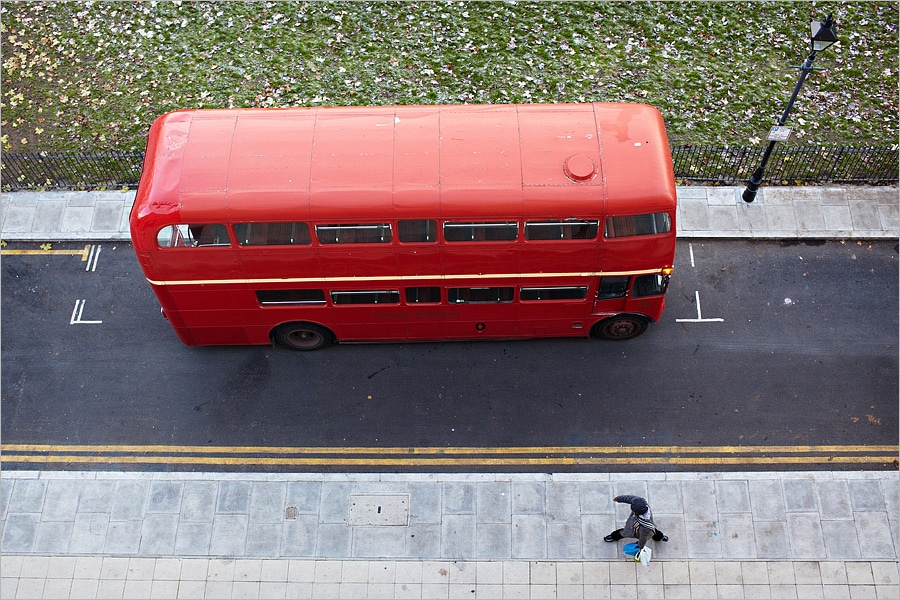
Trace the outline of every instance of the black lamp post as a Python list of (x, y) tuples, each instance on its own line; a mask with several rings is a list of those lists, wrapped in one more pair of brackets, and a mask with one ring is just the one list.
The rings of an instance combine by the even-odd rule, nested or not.
[(764, 170), (775, 145), (776, 141), (786, 139), (781, 129), (787, 121), (790, 112), (801, 88), (809, 73), (817, 69), (812, 66), (817, 54), (837, 42), (832, 16), (829, 14), (823, 22), (811, 21), (811, 29), (810, 52), (802, 66), (797, 67), (801, 72), (792, 94), (778, 123), (778, 127), (773, 128), (768, 137), (769, 143), (765, 151), (760, 165), (753, 173), (742, 195), (742, 199), (748, 203), (753, 202), (763, 179)]

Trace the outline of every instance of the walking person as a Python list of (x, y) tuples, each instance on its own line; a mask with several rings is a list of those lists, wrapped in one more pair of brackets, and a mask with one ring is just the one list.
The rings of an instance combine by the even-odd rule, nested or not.
[(656, 528), (649, 506), (645, 499), (635, 495), (621, 495), (614, 498), (615, 502), (630, 504), (631, 512), (623, 528), (615, 530), (603, 539), (607, 542), (614, 542), (626, 537), (638, 539), (638, 547), (641, 551), (650, 539), (657, 541), (668, 541), (668, 537), (663, 532)]

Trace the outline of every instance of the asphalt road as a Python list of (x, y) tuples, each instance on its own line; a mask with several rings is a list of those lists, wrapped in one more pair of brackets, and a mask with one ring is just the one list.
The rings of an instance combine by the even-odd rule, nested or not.
[[(622, 342), (575, 339), (436, 343), (339, 345), (308, 354), (270, 347), (184, 347), (164, 319), (128, 243), (55, 244), (52, 253), (16, 254), (9, 250), (38, 249), (33, 243), (6, 247), (2, 262), (2, 432), (4, 468), (92, 468), (338, 470), (586, 470), (697, 469), (894, 468), (898, 433), (898, 251), (896, 242), (794, 243), (683, 240), (679, 244), (664, 317), (639, 338)], [(883, 451), (883, 460), (856, 460)]]

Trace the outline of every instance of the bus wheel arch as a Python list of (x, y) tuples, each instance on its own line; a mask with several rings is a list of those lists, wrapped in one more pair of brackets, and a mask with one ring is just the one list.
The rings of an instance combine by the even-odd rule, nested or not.
[(332, 331), (323, 326), (307, 322), (290, 322), (279, 325), (272, 330), (271, 335), (273, 342), (292, 350), (312, 351), (325, 348), (334, 343), (336, 339)]
[(642, 315), (638, 314), (623, 313), (615, 316), (609, 317), (595, 324), (591, 330), (591, 335), (598, 338), (616, 341), (630, 339), (636, 337), (644, 332), (650, 323), (650, 319)]

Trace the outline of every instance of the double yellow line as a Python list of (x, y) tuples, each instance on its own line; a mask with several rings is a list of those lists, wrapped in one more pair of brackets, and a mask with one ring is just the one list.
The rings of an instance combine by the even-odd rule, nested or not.
[(71, 445), (3, 444), (0, 448), (0, 459), (3, 463), (76, 464), (132, 464), (201, 465), (239, 467), (267, 466), (278, 467), (498, 467), (630, 466), (793, 465), (896, 465), (900, 448), (896, 445), (729, 446), (660, 446), (606, 447), (599, 446), (443, 447), (315, 447), (237, 446), (127, 445)]
[(5, 255), (72, 255), (79, 256), (80, 254), (82, 262), (88, 261), (91, 245), (86, 245), (83, 250), (67, 249), (56, 250), (30, 249), (3, 249), (0, 254)]

